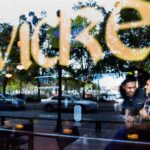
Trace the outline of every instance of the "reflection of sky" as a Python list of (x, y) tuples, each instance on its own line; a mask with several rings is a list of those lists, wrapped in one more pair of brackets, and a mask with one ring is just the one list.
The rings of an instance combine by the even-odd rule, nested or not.
[[(47, 0), (3, 0), (5, 1), (1, 1), (0, 8), (0, 22), (8, 22), (12, 24), (18, 24), (18, 19), (21, 14), (23, 14), (27, 15), (29, 11), (35, 11), (38, 16), (42, 10), (45, 10), (47, 13), (48, 18), (54, 21), (55, 19), (56, 21), (56, 11), (59, 9), (63, 9), (71, 12), (68, 13), (71, 15), (72, 8), (73, 4), (78, 2), (78, 0), (57, 0), (53, 1)], [(111, 10), (114, 6), (115, 1), (119, 1), (117, 0), (95, 0), (100, 6), (104, 6), (106, 10), (106, 11)], [(84, 3), (88, 1), (89, 0), (81, 0), (79, 1)]]
[[(80, 27), (76, 28), (73, 28), (71, 31), (71, 35), (72, 39), (71, 37), (72, 43), (73, 41), (78, 34), (84, 29), (82, 27), (78, 28)], [(59, 38), (60, 32), (59, 30), (55, 30), (55, 32), (54, 33), (56, 38)]]
[(110, 89), (116, 86), (119, 86), (125, 78), (126, 74), (127, 73), (122, 74), (122, 76), (117, 75), (119, 74), (111, 73), (106, 74), (108, 73), (104, 74), (97, 74), (95, 77), (93, 82), (100, 85), (100, 87), (103, 87), (105, 89)]

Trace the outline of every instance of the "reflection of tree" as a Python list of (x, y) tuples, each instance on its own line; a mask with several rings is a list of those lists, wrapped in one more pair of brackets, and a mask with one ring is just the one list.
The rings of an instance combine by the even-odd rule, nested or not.
[[(72, 21), (72, 28), (71, 35), (72, 33), (71, 46), (71, 63), (70, 65), (66, 70), (70, 76), (70, 77), (80, 81), (81, 83), (82, 81), (83, 93), (83, 97), (85, 97), (85, 84), (93, 79), (94, 74), (93, 70), (94, 66), (95, 66), (87, 49), (83, 44), (78, 42), (74, 40), (76, 36), (86, 28), (89, 24), (89, 23), (85, 18), (78, 16), (73, 20)], [(95, 7), (100, 13), (104, 13), (104, 9), (100, 8), (96, 3), (96, 2), (91, 1), (87, 1), (86, 4), (79, 2), (75, 5), (74, 4), (73, 10), (76, 11), (84, 7)], [(92, 35), (95, 36), (97, 35), (97, 29), (95, 29), (99, 26), (96, 26), (91, 32)]]
[[(13, 71), (13, 69), (16, 63), (19, 59), (18, 51), (16, 43), (16, 39), (15, 38), (14, 44), (11, 50), (9, 57), (7, 53), (7, 49), (11, 38), (12, 28), (12, 26), (10, 24), (6, 23), (0, 23), (0, 54), (5, 61), (5, 65), (3, 70), (1, 72), (2, 81), (3, 89), (3, 94), (7, 93), (6, 92), (6, 87), (9, 79), (5, 76), (8, 73), (12, 73)], [(8, 57), (7, 61), (6, 58), (8, 56)]]
[(6, 87), (8, 82), (8, 78), (4, 76), (3, 77), (3, 82), (2, 80), (3, 89), (3, 93), (5, 96), (6, 91)]
[[(15, 39), (10, 55), (8, 57), (8, 61), (7, 59), (6, 64), (3, 70), (6, 71), (7, 67), (10, 66), (11, 66), (13, 74), (13, 75), (17, 80), (14, 79), (14, 81), (22, 81), (26, 83), (28, 83), (30, 82), (34, 84), (35, 79), (33, 78), (36, 77), (39, 75), (39, 66), (32, 60), (32, 62), (33, 62), (30, 68), (26, 71), (25, 70), (21, 71), (17, 71), (16, 68), (17, 65), (20, 64), (20, 50), (18, 42), (19, 40), (19, 29), (17, 35), (17, 36)], [(0, 49), (3, 58), (7, 55), (6, 52), (6, 50), (10, 41), (12, 29), (12, 26), (6, 23), (1, 23), (0, 26)], [(46, 14), (45, 15), (44, 11), (41, 13), (41, 17), (35, 16), (37, 15), (33, 12), (29, 12), (29, 14), (28, 16), (24, 15), (20, 15), (20, 21), (19, 19), (20, 27), (23, 23), (28, 22), (30, 26), (30, 33), (31, 37), (37, 24)], [(44, 25), (41, 27), (40, 34), (40, 43), (41, 49), (44, 53), (45, 51), (45, 56), (49, 56), (50, 54), (50, 45), (47, 47), (45, 43), (48, 41), (47, 38), (49, 34), (47, 32), (49, 28), (49, 26), (48, 25)], [(42, 69), (43, 74), (46, 74), (51, 69)], [(4, 85), (8, 84), (7, 83), (5, 80)], [(32, 56), (31, 58), (32, 59)]]
[[(128, 47), (135, 48), (148, 48), (150, 45), (150, 26), (146, 25), (139, 28), (129, 29), (119, 31), (118, 33), (122, 42)], [(119, 23), (135, 21), (139, 21), (142, 20), (142, 16), (139, 14), (138, 10), (133, 9), (129, 8), (127, 9), (123, 9), (120, 13), (120, 18)], [(134, 69), (139, 70), (140, 73), (146, 74), (146, 72), (149, 72), (150, 68), (150, 58), (149, 56), (144, 60), (136, 62), (128, 62), (128, 67), (127, 67), (129, 70)]]
[[(51, 42), (49, 38), (50, 37), (49, 34), (50, 34), (49, 32), (50, 26), (47, 24), (43, 24), (41, 28), (40, 29), (40, 39), (39, 44), (40, 42), (40, 48), (43, 53), (46, 56), (44, 57), (49, 57), (55, 55), (56, 51), (55, 50), (51, 48)], [(34, 81), (38, 82), (37, 83), (38, 89), (38, 98), (40, 98), (40, 83), (39, 78), (34, 78), (37, 77), (51, 75), (53, 71), (51, 70), (53, 69), (46, 69), (42, 68), (37, 64), (33, 62), (33, 63), (31, 67), (30, 67), (26, 73), (28, 79), (29, 77), (30, 79), (28, 81), (35, 83)], [(31, 31), (30, 35), (32, 36), (32, 35), (34, 31), (36, 26), (42, 18), (46, 17), (46, 12), (44, 11), (41, 12), (41, 16), (40, 17), (36, 16), (36, 14), (35, 13), (31, 11), (28, 16), (22, 15), (20, 17), (20, 23), (28, 22), (30, 26), (30, 31)]]
[(6, 89), (7, 85), (11, 79), (12, 78), (12, 74), (6, 73), (8, 74), (3, 75), (2, 85), (3, 89), (3, 95), (7, 94), (6, 93)]
[[(85, 95), (85, 84), (93, 79), (95, 73), (100, 72), (106, 68), (106, 66), (102, 66), (99, 68), (98, 66), (97, 68), (95, 67), (99, 65), (94, 65), (94, 64), (89, 53), (88, 52), (87, 48), (81, 43), (78, 42), (73, 40), (72, 38), (72, 43), (71, 56), (72, 62), (70, 66), (68, 67), (70, 71), (69, 71), (74, 78), (79, 80), (83, 82), (83, 98)], [(76, 33), (77, 34), (80, 32), (89, 25), (89, 23), (85, 18), (77, 16), (72, 22), (72, 33)], [(78, 5), (74, 5), (74, 10), (77, 11), (82, 8), (85, 7), (92, 7), (96, 8), (96, 10), (103, 14), (104, 20), (106, 15), (105, 9), (97, 5), (97, 3), (93, 1), (88, 1), (85, 3), (80, 2), (76, 4)], [(98, 33), (101, 31), (103, 34), (104, 33), (104, 29), (103, 32), (102, 32), (101, 28), (103, 24), (100, 24), (100, 28), (99, 25), (95, 26), (90, 32), (99, 42), (98, 36)], [(73, 39), (75, 35), (72, 35)], [(97, 70), (95, 69), (100, 68)], [(104, 35), (103, 36), (104, 38)]]
[[(128, 71), (131, 68), (144, 69), (142, 70), (149, 71), (150, 69), (150, 57), (148, 57), (144, 60), (139, 62), (134, 62), (124, 61), (117, 58), (111, 53), (105, 41), (105, 29), (108, 17), (110, 12), (107, 12), (102, 6), (100, 7), (97, 3), (92, 0), (90, 0), (84, 3), (80, 2), (76, 5), (75, 4), (73, 9), (77, 11), (84, 7), (92, 7), (96, 8), (99, 12), (103, 14), (104, 20), (90, 32), (99, 42), (102, 46), (104, 53), (104, 59), (99, 61), (95, 66), (93, 63), (91, 57), (82, 43), (75, 42), (74, 39), (70, 39), (72, 43), (71, 56), (72, 62), (69, 67), (64, 67), (65, 73), (70, 77), (74, 77), (74, 78), (84, 82), (91, 80), (95, 73), (116, 72)], [(122, 30), (118, 32), (118, 36), (119, 36), (121, 40), (126, 46), (134, 48), (139, 47), (150, 47), (150, 26), (143, 26), (145, 27), (126, 30)], [(59, 26), (54, 28), (46, 24), (41, 27), (40, 32), (40, 47), (46, 57), (55, 56), (59, 55), (58, 48), (59, 50)], [(11, 65), (14, 71), (16, 77), (24, 82), (34, 82), (34, 77), (39, 76), (39, 66), (33, 62), (32, 66), (27, 70), (29, 71), (17, 72), (15, 70), (16, 66), (20, 61), (19, 48), (17, 45), (17, 41), (19, 40), (19, 36), (17, 34), (11, 53), (4, 69), (5, 71), (7, 67)], [(9, 42), (12, 29), (12, 25), (5, 23), (0, 23), (0, 49), (2, 53), (3, 59), (6, 54), (6, 50)], [(36, 25), (42, 18), (46, 16), (46, 12), (42, 11), (41, 16), (36, 16), (35, 12), (31, 12), (27, 15), (21, 15), (19, 21), (20, 25), (27, 21), (30, 25), (31, 32), (30, 35), (32, 36)], [(120, 14), (119, 19), (119, 23), (134, 21), (137, 21), (141, 19), (141, 17), (137, 10), (131, 9), (123, 9)], [(72, 20), (72, 32), (73, 38), (86, 27), (90, 24), (88, 23), (86, 19), (78, 16), (75, 20)], [(53, 75), (57, 73), (56, 68), (52, 69), (42, 69), (42, 75)], [(40, 86), (39, 81), (37, 86)], [(6, 86), (7, 84), (6, 80), (5, 82)]]
[(72, 64), (70, 66), (70, 70), (71, 76), (75, 78), (76, 79), (80, 80), (83, 84), (83, 98), (85, 95), (85, 85), (87, 82), (92, 80), (94, 74), (93, 71), (93, 67), (94, 65), (90, 56), (85, 48), (78, 48), (76, 49), (72, 49)]
[[(90, 1), (85, 2), (87, 3), (80, 2), (75, 6), (73, 7), (77, 10), (86, 6), (91, 7), (99, 8), (100, 11), (101, 9), (100, 13), (103, 13), (104, 19), (102, 23), (100, 23), (99, 28), (100, 26), (99, 34), (95, 36), (102, 46), (104, 53), (104, 59), (99, 61), (94, 67), (93, 69), (95, 73), (112, 72), (122, 72), (130, 70), (130, 68), (134, 68), (135, 67), (140, 69), (141, 68), (146, 71), (150, 71), (149, 70), (150, 57), (147, 57), (145, 60), (137, 62), (125, 61), (118, 58), (112, 54), (110, 50), (107, 46), (107, 44), (105, 40), (105, 31), (107, 22), (110, 12), (105, 11), (105, 8), (102, 8), (98, 7), (96, 2), (90, 0)], [(131, 29), (126, 30), (122, 30), (118, 31), (118, 36), (122, 42), (123, 43), (128, 47), (135, 48), (142, 48), (149, 47), (150, 45), (150, 26), (142, 26), (144, 27)], [(140, 14), (137, 12), (139, 11), (131, 8), (127, 8), (121, 10), (120, 14), (118, 14), (118, 22), (119, 24), (127, 22), (136, 21), (138, 21), (142, 19)]]
[[(141, 72), (145, 72), (141, 70), (146, 70), (148, 73), (150, 69), (149, 65), (150, 61), (148, 56), (145, 60), (138, 62), (125, 61), (120, 59), (113, 55), (107, 45), (105, 38), (105, 31), (108, 18), (111, 12), (109, 12), (105, 11), (105, 8), (99, 7), (96, 2), (90, 0), (84, 3), (80, 1), (75, 5), (74, 6), (74, 10), (78, 11), (80, 9), (84, 7), (92, 7), (96, 8), (99, 12), (103, 14), (104, 20), (99, 25), (98, 31), (96, 26), (91, 33), (97, 39), (101, 45), (103, 49), (104, 54), (104, 58), (101, 60), (95, 65), (93, 63), (90, 56), (82, 43), (77, 43), (72, 40), (72, 48), (71, 52), (72, 64), (67, 68), (70, 75), (79, 80), (84, 81), (92, 80), (92, 77), (97, 73), (120, 73), (120, 75), (124, 72), (138, 70)], [(141, 28), (132, 29), (128, 30), (122, 30), (118, 32), (118, 36), (122, 42), (123, 43), (128, 47), (134, 48), (141, 47), (148, 47), (150, 44), (150, 27), (146, 26), (145, 26)], [(141, 17), (138, 12), (138, 11), (130, 8), (128, 9), (123, 9), (118, 16), (118, 23), (137, 21), (141, 19)], [(83, 30), (87, 25), (88, 27), (88, 23), (85, 18), (83, 18), (78, 16), (75, 20), (72, 21), (72, 33), (75, 29), (77, 34)], [(93, 34), (95, 30), (96, 31), (97, 31), (96, 34)]]

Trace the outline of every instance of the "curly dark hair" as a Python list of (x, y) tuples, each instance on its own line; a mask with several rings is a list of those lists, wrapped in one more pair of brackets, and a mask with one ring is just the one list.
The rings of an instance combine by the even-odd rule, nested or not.
[(129, 82), (136, 82), (136, 77), (135, 79), (134, 75), (127, 75), (126, 78), (121, 84), (119, 88), (120, 93), (123, 98), (126, 98), (126, 93), (124, 89), (123, 90), (123, 86), (124, 86)]

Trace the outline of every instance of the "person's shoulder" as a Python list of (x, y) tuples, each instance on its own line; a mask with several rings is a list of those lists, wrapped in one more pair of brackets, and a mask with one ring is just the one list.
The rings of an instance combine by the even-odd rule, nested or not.
[(146, 93), (144, 88), (140, 87), (141, 88), (138, 88), (136, 93), (136, 97), (141, 98), (145, 98), (146, 100)]
[(126, 134), (127, 136), (127, 132), (128, 132), (126, 127), (124, 126), (118, 130), (115, 134), (114, 138), (117, 139), (123, 139), (127, 137)]

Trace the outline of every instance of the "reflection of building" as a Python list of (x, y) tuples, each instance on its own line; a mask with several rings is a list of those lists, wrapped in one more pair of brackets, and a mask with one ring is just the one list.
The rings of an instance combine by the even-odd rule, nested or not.
[(120, 95), (119, 88), (121, 84), (125, 78), (127, 74), (127, 73), (107, 73), (103, 74), (96, 74), (93, 81), (99, 88), (98, 87), (97, 96), (99, 97), (99, 101), (101, 99), (109, 101), (111, 101), (115, 100), (115, 99), (120, 97)]
[[(59, 87), (57, 86), (48, 86), (50, 87), (46, 86), (48, 87), (40, 87), (38, 88), (42, 91), (41, 92), (52, 94), (58, 94), (58, 91)], [(64, 91), (64, 86), (62, 86), (62, 91)]]
[(104, 92), (102, 93), (106, 92), (107, 92), (107, 93), (112, 91), (113, 92), (115, 93), (116, 90), (116, 93), (119, 89), (119, 87), (123, 80), (124, 80), (127, 73), (123, 73), (120, 75), (117, 73), (106, 73), (104, 74), (97, 74), (95, 77), (93, 82), (96, 84), (98, 84), (99, 87), (100, 85), (100, 90)]

